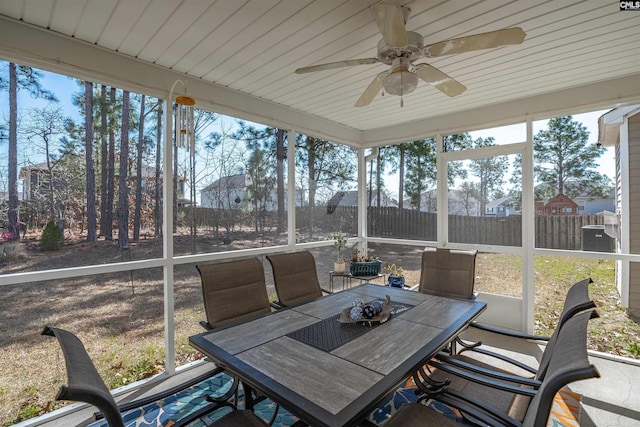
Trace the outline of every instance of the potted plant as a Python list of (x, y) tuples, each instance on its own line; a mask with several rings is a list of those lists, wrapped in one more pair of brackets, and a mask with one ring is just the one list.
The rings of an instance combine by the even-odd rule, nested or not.
[(359, 249), (355, 249), (352, 254), (350, 265), (350, 273), (354, 276), (376, 276), (380, 273), (381, 261), (378, 260), (377, 256), (371, 255), (362, 251)]
[(403, 268), (395, 265), (397, 264), (386, 264), (384, 268), (389, 273), (388, 282), (388, 286), (393, 287), (403, 288), (405, 283), (405, 278), (403, 275)]
[(347, 243), (347, 238), (345, 234), (338, 232), (333, 235), (334, 244), (337, 252), (337, 257), (334, 261), (334, 273), (344, 273), (345, 269), (345, 262), (342, 256), (342, 251)]

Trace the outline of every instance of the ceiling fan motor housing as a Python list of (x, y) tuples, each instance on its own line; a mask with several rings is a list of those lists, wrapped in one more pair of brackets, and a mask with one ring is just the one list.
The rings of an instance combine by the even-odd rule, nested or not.
[(405, 58), (396, 58), (389, 73), (384, 79), (383, 84), (384, 88), (387, 93), (400, 96), (408, 94), (412, 92), (416, 89), (419, 79), (417, 75), (409, 71), (409, 67), (411, 66), (411, 62)]
[(407, 31), (408, 46), (400, 48), (388, 46), (384, 39), (381, 39), (378, 43), (378, 47), (377, 56), (380, 62), (391, 65), (394, 59), (401, 57), (406, 58), (411, 61), (417, 60), (423, 56), (423, 38), (421, 34), (414, 32)]

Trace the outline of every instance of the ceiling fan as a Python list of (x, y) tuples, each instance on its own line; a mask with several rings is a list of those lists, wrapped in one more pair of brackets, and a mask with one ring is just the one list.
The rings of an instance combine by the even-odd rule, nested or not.
[(387, 93), (400, 96), (403, 106), (402, 96), (411, 93), (416, 89), (419, 79), (423, 80), (450, 97), (459, 95), (466, 90), (465, 86), (450, 76), (429, 64), (423, 63), (414, 65), (413, 61), (423, 57), (429, 58), (523, 43), (526, 34), (521, 28), (515, 27), (447, 40), (424, 46), (422, 35), (411, 31), (407, 31), (405, 25), (410, 13), (409, 7), (392, 4), (379, 3), (370, 7), (383, 38), (378, 42), (377, 57), (341, 61), (300, 68), (294, 71), (299, 74), (355, 65), (383, 63), (391, 66), (391, 68), (378, 74), (368, 86), (355, 104), (356, 107), (368, 106), (382, 89)]

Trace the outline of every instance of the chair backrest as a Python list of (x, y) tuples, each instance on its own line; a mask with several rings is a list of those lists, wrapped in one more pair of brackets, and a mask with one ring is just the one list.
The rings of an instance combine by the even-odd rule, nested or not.
[(559, 332), (558, 343), (551, 356), (547, 374), (535, 396), (531, 399), (522, 424), (525, 427), (543, 427), (547, 425), (547, 421), (552, 408), (554, 396), (561, 388), (573, 381), (600, 377), (598, 370), (589, 363), (587, 349), (587, 326), (589, 319), (596, 313), (592, 310), (570, 317)]
[(218, 327), (229, 323), (242, 321), (271, 312), (266, 286), (264, 268), (261, 261), (255, 257), (247, 259), (196, 265), (201, 277), (204, 304), (208, 324), (212, 327)]
[(474, 299), (475, 267), (477, 252), (476, 250), (460, 250), (426, 247), (422, 255), (421, 271), (419, 287), (420, 292), (442, 296), (469, 299)]
[(73, 333), (57, 328), (45, 327), (41, 335), (55, 336), (60, 344), (65, 359), (68, 383), (60, 388), (55, 400), (82, 401), (96, 406), (104, 415), (109, 427), (124, 427), (124, 423), (114, 399), (91, 360), (83, 344)]
[(545, 377), (550, 360), (558, 341), (559, 334), (564, 324), (578, 313), (590, 309), (595, 308), (595, 303), (589, 298), (588, 287), (592, 281), (590, 277), (574, 284), (569, 290), (566, 295), (563, 309), (555, 329), (549, 340), (541, 357), (537, 373), (535, 378), (540, 380)]
[(274, 282), (279, 301), (282, 305), (289, 306), (301, 304), (322, 296), (322, 290), (318, 280), (315, 259), (309, 251), (305, 250), (291, 253), (272, 255), (267, 256), (273, 270)]

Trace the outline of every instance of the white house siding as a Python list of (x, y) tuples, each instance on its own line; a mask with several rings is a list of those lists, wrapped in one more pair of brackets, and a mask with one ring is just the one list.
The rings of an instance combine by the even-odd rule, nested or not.
[[(636, 114), (628, 118), (628, 144), (629, 154), (628, 158), (629, 188), (629, 245), (630, 253), (640, 254), (640, 114)], [(629, 268), (629, 300), (628, 309), (629, 313), (640, 318), (640, 263), (631, 262)]]

